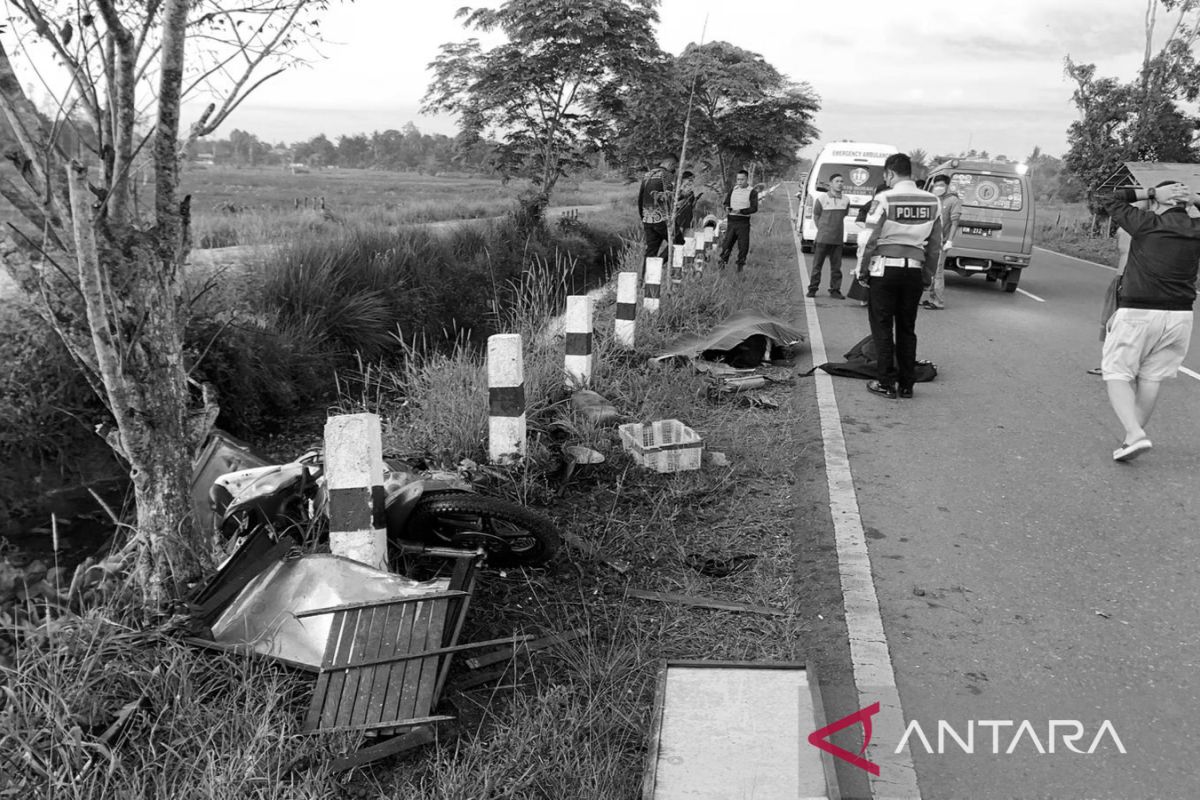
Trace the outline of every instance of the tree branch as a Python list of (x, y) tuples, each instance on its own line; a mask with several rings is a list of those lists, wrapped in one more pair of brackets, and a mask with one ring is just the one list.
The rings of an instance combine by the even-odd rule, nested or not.
[(189, 0), (166, 0), (163, 11), (162, 59), (159, 86), (159, 103), (154, 152), (156, 179), (155, 211), (158, 225), (174, 230), (180, 220), (176, 200), (179, 175), (178, 138), (180, 122), (180, 103), (183, 79), (187, 21), (189, 10)]
[(96, 0), (98, 8), (109, 30), (109, 37), (114, 42), (116, 53), (113, 75), (115, 83), (111, 88), (114, 101), (112, 107), (115, 111), (114, 128), (112, 133), (113, 145), (113, 161), (111, 169), (111, 182), (106, 200), (108, 216), (119, 224), (127, 224), (131, 199), (128, 189), (128, 176), (132, 158), (136, 108), (135, 89), (136, 56), (133, 36), (120, 21), (112, 0)]

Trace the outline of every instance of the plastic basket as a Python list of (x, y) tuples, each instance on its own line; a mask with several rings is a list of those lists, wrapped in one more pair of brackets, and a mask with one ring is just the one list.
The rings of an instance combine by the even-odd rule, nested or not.
[(676, 419), (656, 421), (648, 424), (634, 423), (621, 425), (618, 429), (624, 449), (629, 452), (638, 464), (659, 472), (671, 472), (700, 469), (704, 440), (693, 430)]

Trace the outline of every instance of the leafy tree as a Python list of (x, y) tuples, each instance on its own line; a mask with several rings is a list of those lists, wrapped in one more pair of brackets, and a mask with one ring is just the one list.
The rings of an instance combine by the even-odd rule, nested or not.
[(431, 67), (435, 75), (423, 102), (427, 112), (445, 111), (457, 115), (462, 131), (469, 137), (492, 132), (500, 139), (495, 151), (496, 167), (506, 176), (528, 177), (536, 189), (534, 205), (544, 208), (558, 179), (588, 165), (588, 156), (597, 150), (606, 132), (602, 98), (618, 95), (649, 65), (661, 56), (651, 27), (657, 20), (658, 0), (507, 0), (497, 9), (460, 9), (457, 15), (468, 29), (503, 32), (507, 42), (485, 51), (477, 39), (443, 45)]
[[(1194, 103), (1200, 93), (1200, 69), (1192, 50), (1200, 29), (1200, 4), (1195, 0), (1148, 0), (1145, 21), (1145, 49), (1138, 78), (1125, 84), (1114, 78), (1096, 76), (1096, 65), (1078, 63), (1066, 56), (1065, 73), (1077, 84), (1072, 97), (1081, 117), (1068, 128), (1069, 148), (1063, 159), (1065, 167), (1084, 187), (1089, 196), (1126, 161), (1196, 162), (1198, 155), (1194, 139), (1200, 120), (1180, 108), (1180, 103)], [(1159, 10), (1178, 13), (1161, 47), (1156, 52), (1153, 45)]]
[[(12, 27), (0, 34), (0, 110), (11, 126), (18, 146), (0, 163), (0, 194), (16, 208), (24, 222), (0, 228), (0, 260), (32, 297), (41, 299), (40, 313), (64, 341), (117, 425), (106, 439), (130, 467), (138, 515), (135, 580), (155, 606), (175, 593), (177, 582), (196, 576), (206, 546), (190, 514), (191, 460), (219, 411), (211, 392), (190, 388), (182, 337), (188, 307), (184, 293), (184, 267), (190, 246), (189, 197), (180, 197), (181, 99), (206, 89), (217, 97), (190, 127), (190, 139), (212, 133), (256, 86), (303, 57), (297, 48), (314, 34), (314, 13), (326, 7), (325, 0), (242, 0), (234, 10), (218, 0), (7, 0)], [(73, 88), (51, 120), (39, 113), (18, 81), (11, 56), (15, 46), (22, 54), (39, 45), (49, 50)], [(138, 202), (134, 177), (139, 157), (152, 162), (153, 196), (147, 208)], [(75, 138), (82, 148), (68, 155), (61, 133), (83, 119), (91, 129)], [(154, 126), (143, 131), (138, 118), (149, 107)]]
[(796, 163), (800, 149), (811, 142), (818, 133), (812, 122), (820, 100), (809, 85), (791, 81), (759, 55), (720, 40), (700, 45), (690, 44), (680, 56), (648, 75), (632, 98), (618, 108), (620, 121), (618, 157), (630, 166), (650, 163), (664, 152), (680, 152), (682, 133), (694, 84), (693, 108), (689, 130), (689, 160), (702, 162), (721, 174), (726, 189), (737, 169), (754, 165), (782, 174)]

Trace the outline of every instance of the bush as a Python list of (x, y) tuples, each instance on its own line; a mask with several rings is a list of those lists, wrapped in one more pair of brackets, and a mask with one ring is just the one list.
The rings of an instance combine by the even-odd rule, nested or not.
[[(460, 347), (473, 348), (504, 327), (509, 310), (528, 304), (529, 277), (555, 265), (557, 289), (538, 300), (539, 308), (557, 314), (569, 292), (582, 292), (605, 281), (623, 243), (618, 235), (581, 224), (559, 232), (517, 211), (504, 223), (462, 225), (446, 232), (361, 228), (334, 235), (302, 234), (278, 250), (257, 275), (225, 276), (194, 302), (187, 340), (196, 378), (214, 383), (223, 405), (219, 425), (240, 436), (273, 429), (274, 423), (322, 400), (334, 389), (334, 371), (354, 372), (357, 363), (400, 365), (410, 356), (412, 343), (449, 353)], [(545, 285), (543, 276), (532, 283)]]

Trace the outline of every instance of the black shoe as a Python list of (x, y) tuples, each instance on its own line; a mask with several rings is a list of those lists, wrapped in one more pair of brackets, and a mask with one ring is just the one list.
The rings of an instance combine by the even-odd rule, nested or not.
[(844, 299), (844, 296), (841, 291), (837, 289), (834, 289), (829, 292), (829, 296), (833, 298), (840, 299)]
[(888, 399), (897, 399), (897, 392), (894, 386), (883, 384), (876, 380), (868, 382), (867, 387), (868, 391)]
[(810, 298), (813, 298), (817, 296), (817, 290), (813, 289), (811, 289), (807, 291), (806, 296)]
[(897, 391), (898, 397), (904, 399), (911, 399), (913, 396), (913, 390), (911, 387), (907, 388), (900, 387)]

